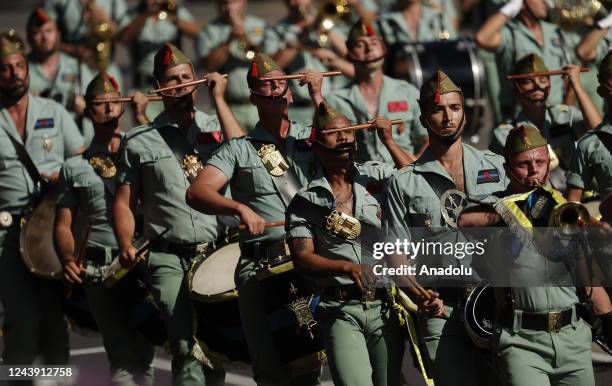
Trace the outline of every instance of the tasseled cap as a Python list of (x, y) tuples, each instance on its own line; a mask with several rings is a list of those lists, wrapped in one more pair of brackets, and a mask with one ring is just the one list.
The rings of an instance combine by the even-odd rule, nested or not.
[(545, 146), (547, 146), (547, 140), (543, 137), (538, 129), (530, 125), (522, 125), (511, 130), (507, 136), (504, 148), (504, 155), (507, 156), (516, 154), (533, 149)]
[(155, 78), (160, 79), (163, 75), (166, 70), (173, 67), (184, 64), (191, 64), (190, 60), (186, 57), (182, 51), (175, 46), (169, 43), (165, 43), (157, 52), (154, 57), (154, 67), (153, 74)]
[(536, 54), (529, 54), (524, 56), (515, 63), (513, 71), (513, 75), (518, 75), (535, 73), (549, 71), (541, 57)]
[(365, 37), (375, 36), (379, 36), (376, 30), (370, 21), (366, 19), (361, 18), (352, 26), (349, 32), (347, 40), (347, 46), (351, 46), (357, 38), (367, 36)]
[(606, 76), (612, 72), (612, 50), (610, 50), (602, 60), (599, 65), (598, 71), (598, 75), (599, 77)]
[(34, 10), (30, 15), (27, 21), (26, 28), (28, 34), (32, 33), (35, 29), (41, 27), (48, 22), (53, 20), (49, 15), (44, 9), (39, 7)]
[(440, 100), (441, 95), (454, 92), (462, 93), (461, 89), (450, 79), (450, 77), (443, 72), (438, 70), (432, 77), (423, 84), (420, 90), (419, 101), (418, 101), (421, 106), (425, 103), (431, 101), (437, 104)]
[(253, 59), (251, 65), (247, 74), (247, 80), (249, 87), (253, 87), (253, 80), (259, 79), (263, 77), (268, 73), (275, 70), (283, 71), (273, 59), (266, 55), (261, 53), (257, 53)]
[(16, 34), (15, 30), (11, 29), (11, 30), (4, 32), (0, 34), (0, 58), (4, 58), (16, 54), (24, 54), (23, 48), (24, 48), (23, 40)]
[(109, 93), (119, 92), (119, 88), (118, 84), (114, 78), (104, 71), (102, 71), (92, 79), (92, 81), (88, 84), (85, 95), (85, 99), (88, 101), (94, 100), (96, 96)]
[(309, 142), (314, 142), (318, 133), (326, 128), (326, 126), (336, 119), (339, 118), (343, 118), (348, 119), (345, 115), (337, 111), (324, 102), (321, 102), (315, 111), (313, 119), (311, 135), (310, 134)]

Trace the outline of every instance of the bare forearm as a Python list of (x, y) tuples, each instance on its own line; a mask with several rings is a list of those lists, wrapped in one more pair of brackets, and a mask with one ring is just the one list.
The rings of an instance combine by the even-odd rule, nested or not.
[(348, 61), (344, 59), (339, 57), (333, 62), (333, 66), (345, 76), (352, 79), (355, 77), (355, 69), (353, 64), (352, 64)]
[(583, 191), (583, 190), (579, 188), (569, 187), (567, 192), (566, 195), (567, 201), (572, 202), (581, 202)]
[(241, 137), (246, 135), (246, 133), (240, 125), (238, 121), (227, 103), (223, 97), (218, 97), (213, 99), (221, 127), (223, 131), (224, 138), (229, 141), (230, 139)]
[(577, 97), (583, 116), (585, 124), (585, 131), (594, 129), (596, 127), (602, 122), (602, 118), (599, 112), (593, 103), (591, 99), (582, 85), (578, 83), (573, 85), (573, 89)]
[(121, 43), (126, 44), (130, 44), (137, 38), (141, 31), (148, 17), (148, 14), (141, 14), (133, 20), (133, 21), (120, 31), (120, 34), (118, 34), (118, 38)]
[(240, 215), (242, 204), (238, 202), (225, 197), (212, 187), (200, 181), (203, 177), (201, 173), (188, 190), (186, 196), (186, 201), (188, 205), (202, 213), (212, 215)]
[(200, 24), (194, 21), (190, 21), (179, 19), (178, 19), (176, 23), (177, 28), (184, 34), (190, 37), (191, 38), (195, 38), (198, 34), (201, 28)]
[(346, 267), (349, 262), (329, 259), (314, 253), (314, 249), (313, 240), (309, 238), (295, 238), (288, 241), (296, 267), (304, 271), (326, 276), (337, 276), (346, 274)]
[(586, 35), (578, 45), (576, 48), (576, 54), (579, 59), (584, 62), (593, 62), (596, 58), (597, 50), (597, 46), (601, 40), (608, 33), (609, 29), (602, 29), (596, 28), (587, 33)]
[(297, 48), (286, 48), (279, 51), (279, 52), (275, 54), (273, 59), (275, 60), (279, 67), (284, 68), (288, 66), (295, 58), (299, 51)]
[(114, 227), (116, 236), (121, 249), (126, 249), (131, 245), (134, 236), (135, 224), (134, 216), (129, 204), (121, 202), (115, 202), (113, 207)]
[(592, 293), (590, 298), (593, 305), (593, 310), (596, 315), (602, 315), (608, 313), (612, 311), (612, 304), (608, 295), (604, 287), (587, 287), (586, 289), (587, 293)]
[(394, 162), (395, 168), (400, 169), (410, 164), (415, 160), (414, 156), (406, 152), (394, 141), (389, 143), (385, 143), (385, 146), (389, 152)]
[(501, 30), (506, 23), (510, 20), (507, 16), (500, 12), (495, 13), (497, 14), (492, 15), (478, 31), (475, 36), (476, 41), (480, 47), (488, 51), (494, 51), (501, 43)]
[(458, 220), (458, 226), (463, 228), (466, 227), (487, 227), (495, 225), (501, 221), (501, 217), (495, 212), (491, 209), (490, 211), (467, 212), (461, 213), (461, 214)]
[(74, 237), (70, 225), (57, 224), (54, 229), (54, 235), (56, 248), (60, 258), (63, 261), (76, 260), (75, 252), (75, 248)]
[(328, 38), (335, 53), (337, 54), (341, 57), (345, 57), (347, 55), (348, 51), (345, 40), (338, 34), (332, 30), (328, 34)]
[(217, 71), (227, 60), (229, 56), (229, 50), (230, 40), (221, 44), (213, 49), (207, 56), (202, 59), (202, 63), (206, 70), (210, 72), (213, 71)]

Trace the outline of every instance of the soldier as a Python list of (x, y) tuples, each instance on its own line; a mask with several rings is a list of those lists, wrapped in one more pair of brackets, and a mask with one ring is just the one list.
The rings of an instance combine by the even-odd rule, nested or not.
[(246, 78), (250, 63), (254, 56), (260, 49), (263, 41), (266, 24), (261, 18), (246, 14), (247, 0), (217, 0), (219, 16), (202, 30), (198, 36), (196, 47), (201, 62), (205, 69), (212, 71), (218, 71), (230, 74), (227, 98), (232, 109), (242, 126), (249, 130), (253, 129), (258, 120), (257, 109), (249, 101), (250, 94)]
[(32, 275), (26, 267), (20, 253), (19, 234), (21, 218), (40, 193), (36, 187), (47, 182), (53, 187), (57, 182), (60, 168), (66, 159), (83, 151), (83, 139), (68, 112), (55, 101), (34, 96), (28, 92), (29, 80), (27, 61), (21, 44), (2, 36), (0, 40), (0, 149), (0, 208), (2, 223), (0, 230), (0, 299), (4, 311), (3, 332), (4, 349), (3, 363), (7, 365), (27, 365), (33, 363), (38, 354), (45, 365), (65, 365), (68, 360), (68, 335), (62, 309), (62, 284), (58, 281), (45, 279)]
[(408, 42), (424, 42), (433, 40), (448, 39), (456, 39), (457, 35), (456, 28), (457, 24), (452, 15), (451, 11), (454, 7), (448, 7), (446, 3), (442, 3), (442, 6), (436, 4), (435, 8), (431, 2), (425, 3), (420, 0), (397, 0), (396, 5), (397, 11), (382, 15), (379, 22), (381, 33), (387, 46), (392, 48), (397, 44), (404, 44)]
[[(102, 72), (88, 85), (85, 96), (87, 103), (87, 114), (91, 117), (95, 131), (94, 137), (85, 154), (68, 159), (60, 173), (57, 217), (55, 224), (55, 240), (58, 252), (64, 264), (64, 279), (73, 286), (83, 283), (90, 308), (102, 335), (110, 366), (112, 385), (153, 385), (153, 362), (155, 347), (144, 338), (130, 321), (130, 310), (123, 306), (113, 290), (102, 285), (99, 269), (110, 264), (118, 249), (112, 226), (112, 206), (116, 185), (116, 165), (125, 136), (118, 123), (122, 110), (121, 103), (97, 102), (104, 99), (119, 97), (118, 85), (113, 78)], [(79, 219), (82, 224), (91, 224), (84, 257), (88, 275), (83, 276), (85, 269), (75, 246), (76, 236), (72, 230)]]
[[(503, 256), (497, 269), (504, 272), (505, 282), (513, 288), (495, 287), (497, 305), (501, 314), (494, 338), (494, 349), (496, 366), (505, 385), (517, 386), (538, 385), (595, 385), (591, 357), (591, 332), (588, 325), (576, 314), (576, 306), (579, 301), (573, 284), (564, 284), (559, 275), (574, 273), (574, 266), (584, 262), (584, 251), (569, 246), (561, 249), (561, 255), (552, 258), (547, 254), (543, 254), (535, 241), (525, 242), (523, 238), (519, 248), (501, 245), (505, 253), (511, 250), (511, 256)], [(535, 188), (546, 185), (549, 172), (549, 158), (546, 140), (534, 126), (523, 125), (510, 131), (504, 148), (505, 168), (511, 180), (504, 198), (494, 205), (495, 210), (482, 211), (474, 210), (460, 216), (460, 225), (465, 226), (489, 227), (497, 225), (527, 227), (548, 227), (550, 210), (545, 209), (566, 202), (558, 192), (547, 187)], [(603, 287), (588, 288), (595, 312), (600, 316), (609, 335), (612, 330), (612, 305)], [(536, 203), (544, 210), (533, 210)], [(555, 272), (555, 282), (551, 281), (551, 272)], [(562, 242), (548, 239), (547, 243)], [(514, 208), (518, 208), (520, 216), (516, 215)]]
[[(397, 321), (392, 315), (386, 288), (374, 288), (368, 258), (360, 246), (358, 235), (376, 231), (380, 226), (380, 216), (384, 195), (384, 183), (396, 170), (389, 164), (372, 161), (361, 164), (354, 162), (356, 150), (354, 131), (342, 131), (326, 135), (323, 130), (343, 128), (351, 124), (345, 116), (322, 104), (318, 110), (313, 123), (314, 139), (313, 152), (323, 167), (309, 184), (296, 195), (288, 209), (288, 239), (295, 265), (308, 274), (321, 297), (315, 316), (321, 328), (334, 385), (395, 385), (399, 383), (404, 346)], [(379, 117), (373, 123), (373, 128), (392, 152), (399, 152), (396, 165), (399, 169), (413, 161), (394, 144), (389, 120)], [(344, 224), (333, 230), (326, 227), (326, 220), (332, 212), (345, 217)]]
[[(153, 76), (153, 59), (156, 52), (168, 41), (180, 48), (181, 37), (185, 35), (191, 38), (195, 38), (201, 26), (194, 19), (187, 7), (179, 5), (175, 2), (163, 0), (140, 0), (138, 5), (128, 11), (130, 22), (118, 33), (118, 40), (131, 48), (130, 52), (132, 61), (134, 67), (132, 88), (143, 91), (151, 88), (155, 82)], [(153, 102), (148, 105), (147, 115), (155, 117), (163, 110), (163, 104), (159, 102)]]
[[(546, 66), (553, 69), (559, 69), (573, 61), (573, 48), (569, 47), (563, 34), (559, 27), (543, 20), (547, 17), (547, 6), (545, 0), (512, 0), (489, 18), (476, 34), (475, 38), (479, 46), (488, 51), (495, 52), (501, 88), (500, 96), (492, 95), (491, 99), (500, 99), (502, 119), (512, 119), (515, 115), (515, 107), (512, 102), (511, 86), (505, 78), (512, 70), (514, 63), (527, 54), (535, 53), (542, 57)], [(564, 87), (561, 78), (555, 76), (551, 81), (551, 88), (549, 101), (553, 106), (564, 102)]]
[[(288, 110), (292, 100), (292, 94), (287, 81), (263, 81), (259, 79), (265, 76), (281, 76), (285, 74), (272, 59), (263, 54), (256, 54), (247, 78), (251, 94), (251, 101), (258, 109), (260, 121), (247, 137), (237, 139), (223, 145), (208, 161), (204, 170), (188, 191), (187, 203), (199, 211), (209, 214), (238, 216), (241, 223), (245, 224), (247, 231), (241, 233), (241, 255), (235, 274), (239, 296), (240, 315), (253, 365), (254, 379), (260, 384), (318, 384), (318, 373), (310, 373), (292, 380), (272, 343), (272, 337), (263, 307), (264, 303), (262, 291), (255, 275), (258, 261), (287, 254), (284, 229), (277, 227), (265, 228), (265, 222), (283, 220), (287, 206), (294, 195), (316, 172), (316, 165), (307, 141), (311, 133), (310, 129), (288, 118)], [(322, 76), (315, 73), (306, 73), (299, 82), (306, 83), (314, 103), (319, 104), (323, 101), (321, 90)], [(219, 192), (229, 182), (233, 199), (224, 198)], [(279, 172), (287, 178), (280, 181), (271, 178)], [(264, 163), (261, 158), (268, 154), (272, 161)]]
[[(390, 179), (386, 206), (383, 211), (384, 229), (395, 235), (403, 236), (410, 227), (422, 227), (427, 232), (433, 232), (437, 229), (455, 228), (458, 214), (465, 200), (488, 200), (488, 196), (505, 189), (507, 181), (503, 168), (503, 158), (488, 151), (481, 151), (461, 142), (461, 134), (465, 125), (465, 118), (462, 92), (445, 73), (439, 71), (422, 86), (419, 99), (421, 110), (420, 120), (429, 132), (429, 145), (421, 157)], [(459, 311), (465, 301), (463, 283), (451, 282), (449, 287), (438, 287), (436, 292), (429, 290), (432, 300), (427, 300), (412, 287), (409, 294), (422, 311), (424, 329), (420, 332), (423, 336), (428, 355), (433, 365), (433, 377), (437, 386), (454, 385), (460, 381), (464, 385), (489, 384), (497, 384), (488, 370), (486, 362), (469, 340), (463, 325)], [(459, 263), (448, 256), (448, 264)]]
[[(350, 84), (338, 90), (329, 98), (329, 104), (344, 114), (353, 122), (365, 122), (378, 115), (390, 119), (403, 119), (403, 124), (393, 129), (394, 139), (403, 150), (417, 157), (422, 153), (427, 145), (427, 132), (418, 120), (420, 110), (417, 101), (418, 90), (407, 82), (388, 77), (383, 74), (384, 57), (386, 49), (382, 40), (368, 21), (360, 20), (351, 29), (347, 42), (349, 50), (349, 60), (355, 65), (355, 78)], [(357, 159), (360, 162), (371, 160), (391, 162), (392, 159), (387, 149), (374, 132), (361, 131), (356, 133), (358, 150)]]
[[(185, 194), (189, 185), (188, 174), (190, 179), (194, 178), (202, 162), (218, 147), (223, 137), (227, 139), (244, 134), (222, 97), (227, 83), (220, 74), (207, 74), (209, 90), (216, 107), (218, 117), (205, 114), (194, 109), (195, 87), (181, 87), (162, 94), (165, 110), (150, 124), (131, 129), (127, 136), (125, 150), (119, 162), (118, 186), (113, 209), (115, 227), (122, 265), (129, 266), (142, 259), (132, 244), (134, 233), (134, 204), (139, 200), (144, 218), (143, 236), (153, 238), (166, 228), (170, 229), (159, 242), (151, 246), (147, 263), (154, 299), (158, 305), (168, 333), (173, 360), (172, 365), (173, 385), (201, 385), (205, 381), (211, 384), (222, 383), (225, 374), (212, 371), (198, 362), (192, 353), (193, 345), (192, 306), (189, 300), (185, 280), (185, 274), (194, 259), (214, 250), (216, 240), (222, 236), (217, 219), (194, 211), (185, 204)], [(159, 87), (172, 86), (196, 80), (192, 65), (182, 52), (167, 42), (157, 53), (154, 60), (154, 76)], [(197, 154), (195, 165), (189, 161)]]

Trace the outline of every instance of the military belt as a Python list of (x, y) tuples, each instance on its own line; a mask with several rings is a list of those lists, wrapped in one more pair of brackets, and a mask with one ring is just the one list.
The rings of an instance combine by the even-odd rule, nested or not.
[(386, 288), (379, 287), (377, 288), (368, 288), (363, 290), (353, 283), (349, 285), (325, 287), (321, 291), (321, 296), (322, 300), (346, 301), (353, 300), (357, 300), (363, 302), (371, 302), (377, 300), (382, 300), (386, 298), (387, 294)]
[(171, 242), (164, 240), (159, 240), (153, 244), (153, 249), (160, 252), (165, 253), (176, 255), (183, 258), (192, 258), (200, 254), (206, 253), (215, 249), (216, 243), (214, 242), (201, 243), (189, 244), (184, 244)]
[[(520, 328), (529, 330), (553, 332), (558, 332), (564, 327), (572, 323), (572, 315), (575, 311), (575, 306), (561, 311), (552, 311), (544, 313), (529, 313), (523, 312), (521, 316), (521, 323)], [(513, 329), (514, 317), (513, 312), (503, 312), (501, 319), (501, 323), (503, 327)]]
[(286, 257), (290, 255), (286, 240), (282, 240), (241, 243), (240, 245), (241, 255), (256, 260), (267, 260)]

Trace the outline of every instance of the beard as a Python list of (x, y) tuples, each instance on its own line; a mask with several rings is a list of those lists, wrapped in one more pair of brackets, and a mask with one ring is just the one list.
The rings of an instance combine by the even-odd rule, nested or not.
[(182, 113), (187, 113), (195, 111), (193, 93), (189, 93), (177, 98), (171, 98), (172, 102), (171, 108), (176, 111)]
[(24, 96), (28, 92), (29, 86), (29, 80), (25, 80), (19, 85), (14, 84), (9, 87), (1, 87), (0, 92), (5, 96), (12, 100), (17, 100)]

